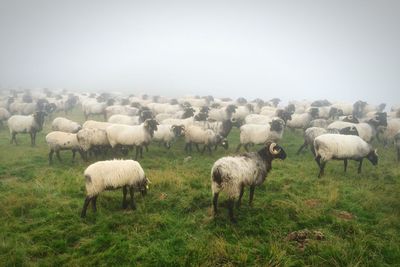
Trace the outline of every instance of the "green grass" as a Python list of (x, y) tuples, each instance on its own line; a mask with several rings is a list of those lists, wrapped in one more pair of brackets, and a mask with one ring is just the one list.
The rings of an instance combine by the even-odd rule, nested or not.
[[(211, 156), (193, 152), (191, 161), (184, 164), (183, 144), (181, 140), (168, 151), (154, 143), (140, 162), (152, 184), (145, 199), (136, 194), (137, 211), (121, 210), (122, 190), (104, 192), (99, 196), (97, 215), (89, 209), (86, 220), (79, 217), (85, 195), (83, 171), (94, 159), (85, 164), (77, 155), (77, 162), (71, 163), (71, 152), (61, 152), (63, 162), (49, 166), (47, 159), (48, 150), (44, 140), (45, 133), (49, 132), (49, 122), (42, 133), (38, 134), (36, 147), (31, 148), (29, 135), (17, 135), (20, 145), (10, 145), (8, 130), (1, 128), (0, 136), (0, 266), (47, 265), (70, 265), (74, 266), (101, 265), (174, 266), (188, 265), (201, 266), (385, 266), (400, 266), (400, 164), (396, 164), (394, 148), (383, 149), (379, 144), (380, 162), (376, 168), (366, 161), (361, 175), (357, 175), (357, 163), (350, 162), (347, 174), (343, 172), (342, 162), (328, 162), (323, 179), (317, 179), (318, 169), (309, 151), (298, 156), (294, 154), (302, 142), (302, 133), (286, 132), (281, 144), (289, 155), (285, 161), (276, 161), (265, 183), (256, 189), (253, 207), (248, 207), (248, 189), (246, 189), (242, 208), (236, 212), (238, 222), (235, 226), (229, 222), (225, 204), (226, 196), (222, 194), (220, 198), (220, 214), (214, 220), (211, 208), (210, 170), (214, 161), (224, 155), (233, 154), (238, 142), (238, 129), (229, 136), (230, 146), (228, 151), (219, 150)], [(287, 240), (287, 234), (304, 229), (321, 231), (325, 238), (321, 240), (310, 239), (302, 249), (299, 242)], [(82, 122), (83, 118), (79, 109), (67, 117)]]

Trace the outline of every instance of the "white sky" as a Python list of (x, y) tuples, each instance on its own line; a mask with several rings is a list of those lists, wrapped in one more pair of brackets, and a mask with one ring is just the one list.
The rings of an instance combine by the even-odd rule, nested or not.
[(374, 103), (386, 102), (390, 104), (400, 104), (400, 0), (371, 0), (259, 1), (116, 1), (0, 0), (0, 88), (65, 88), (73, 90), (122, 91), (137, 94), (141, 93), (175, 96), (192, 94), (222, 96), (236, 98), (240, 96), (250, 99), (279, 97), (284, 100), (299, 99), (321, 99), (354, 101), (361, 99)]

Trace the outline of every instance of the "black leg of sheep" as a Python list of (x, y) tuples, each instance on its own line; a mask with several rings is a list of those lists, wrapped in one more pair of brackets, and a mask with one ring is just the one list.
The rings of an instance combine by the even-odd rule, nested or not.
[(252, 206), (253, 199), (254, 197), (255, 186), (253, 185), (254, 186), (250, 186), (250, 192), (249, 201), (249, 205)]
[(348, 161), (346, 158), (344, 161), (344, 172), (346, 172), (347, 171)]
[(213, 205), (214, 215), (218, 214), (217, 213), (217, 208), (218, 198), (219, 194), (218, 193), (214, 193), (213, 200)]
[(125, 186), (123, 186), (123, 197), (122, 208), (125, 209), (126, 209), (128, 205), (126, 199), (127, 191), (127, 187)]
[(237, 208), (240, 208), (241, 204), (241, 200), (243, 196), (244, 192), (244, 187), (245, 186), (241, 185), (239, 198), (237, 202)]
[(129, 187), (130, 197), (130, 204), (133, 211), (134, 209), (135, 211), (136, 207), (134, 199), (134, 190), (133, 186), (131, 186)]
[(234, 216), (233, 207), (234, 209), (234, 199), (229, 199), (228, 202), (228, 212), (230, 219), (232, 223), (236, 223), (237, 221)]
[(97, 205), (96, 207), (97, 200), (97, 196), (94, 196), (92, 199), (92, 206), (93, 212), (97, 212)]
[(87, 196), (85, 199), (83, 207), (81, 214), (81, 218), (87, 217), (86, 216), (86, 214), (87, 208), (92, 198), (92, 197)]
[(360, 175), (362, 166), (363, 159), (360, 159), (359, 162), (358, 172)]

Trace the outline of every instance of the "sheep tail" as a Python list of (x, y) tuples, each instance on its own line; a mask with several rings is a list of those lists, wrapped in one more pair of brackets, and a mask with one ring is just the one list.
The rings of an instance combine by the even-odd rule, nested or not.
[(215, 182), (219, 185), (221, 185), (222, 181), (222, 176), (219, 169), (220, 168), (216, 168), (213, 172), (213, 181)]

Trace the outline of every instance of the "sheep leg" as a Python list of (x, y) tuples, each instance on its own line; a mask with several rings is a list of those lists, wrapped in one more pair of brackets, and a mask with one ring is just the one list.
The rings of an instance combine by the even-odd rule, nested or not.
[[(143, 146), (139, 146), (140, 156), (140, 158), (143, 158)], [(148, 151), (147, 147), (145, 144), (146, 150), (147, 151)]]
[(324, 174), (324, 170), (326, 163), (325, 161), (324, 161), (320, 163), (320, 171), (318, 177), (319, 178), (321, 178)]
[(76, 161), (75, 160), (76, 152), (76, 150), (72, 150), (72, 162)]
[(236, 149), (236, 152), (240, 152), (239, 151), (242, 145), (240, 142)]
[(255, 186), (253, 185), (251, 186), (250, 187), (250, 193), (249, 202), (249, 206), (252, 206), (252, 204), (254, 196)]
[(363, 159), (360, 159), (359, 162), (358, 172), (360, 175), (362, 166)]
[(200, 151), (198, 144), (196, 143), (195, 145), (197, 152), (201, 152)]
[(298, 150), (296, 154), (299, 155), (304, 148), (307, 148), (307, 144), (305, 141), (300, 147)]
[(348, 171), (347, 170), (348, 160), (346, 159), (344, 159), (344, 172)]
[(147, 153), (149, 151), (148, 146), (147, 144), (144, 145), (145, 147)]
[(125, 209), (127, 208), (126, 196), (127, 194), (127, 187), (125, 186), (123, 186), (123, 197), (122, 208)]
[(37, 145), (36, 144), (36, 131), (32, 133), (33, 139), (33, 146)]
[(136, 207), (134, 199), (134, 189), (131, 185), (129, 188), (130, 196), (130, 204), (133, 211), (134, 209), (135, 211)]
[(241, 200), (243, 196), (244, 192), (244, 185), (241, 185), (240, 189), (240, 193), (239, 198), (237, 202), (237, 208), (240, 208), (241, 204)]
[(81, 150), (78, 150), (78, 151), (80, 155), (82, 160), (87, 161), (86, 155), (83, 150), (79, 149)]
[(191, 150), (191, 143), (187, 143), (186, 142), (185, 147), (184, 149), (186, 153), (189, 151), (189, 146), (190, 148), (190, 152)]
[(234, 219), (234, 214), (233, 210), (234, 206), (234, 199), (229, 199), (228, 202), (228, 211), (229, 217), (232, 223), (236, 223), (237, 222), (235, 218)]
[[(202, 150), (201, 153), (203, 155), (207, 146), (208, 145), (204, 145)], [(196, 145), (197, 145), (197, 144), (196, 143)]]
[(245, 144), (244, 147), (247, 153), (248, 152), (249, 152), (248, 146), (251, 144)]
[(207, 145), (207, 148), (209, 152), (209, 156), (210, 154), (211, 156), (212, 152), (210, 145)]
[(310, 145), (310, 149), (314, 157), (316, 156), (315, 150), (313, 145)]
[(214, 148), (214, 151), (216, 151), (218, 146), (218, 144), (216, 144)]
[(93, 212), (97, 212), (97, 208), (96, 204), (97, 200), (97, 196), (94, 196), (92, 199), (92, 206)]
[(16, 139), (16, 134), (17, 133), (13, 132), (12, 132), (11, 136), (12, 134), (10, 144), (13, 144), (14, 141), (16, 145), (17, 144)]
[(83, 207), (81, 214), (81, 218), (87, 217), (86, 216), (86, 214), (87, 208), (89, 204), (92, 199), (92, 197), (87, 196), (85, 199)]
[(318, 157), (315, 157), (315, 160), (319, 168), (321, 167), (321, 165), (320, 161), (321, 157), (320, 156), (316, 156)]
[(62, 160), (60, 156), (60, 152), (58, 149), (56, 152), (56, 155), (59, 161), (61, 162)]
[(54, 152), (54, 151), (52, 148), (49, 153), (49, 164), (52, 164), (53, 161), (52, 160)]
[(138, 158), (139, 153), (139, 149), (137, 146), (136, 149), (135, 160), (139, 159)]
[(214, 193), (213, 198), (213, 207), (214, 215), (218, 214), (217, 213), (217, 206), (219, 193)]
[(32, 132), (28, 133), (30, 134), (31, 142), (31, 146), (33, 147), (34, 146), (34, 142), (33, 133)]

